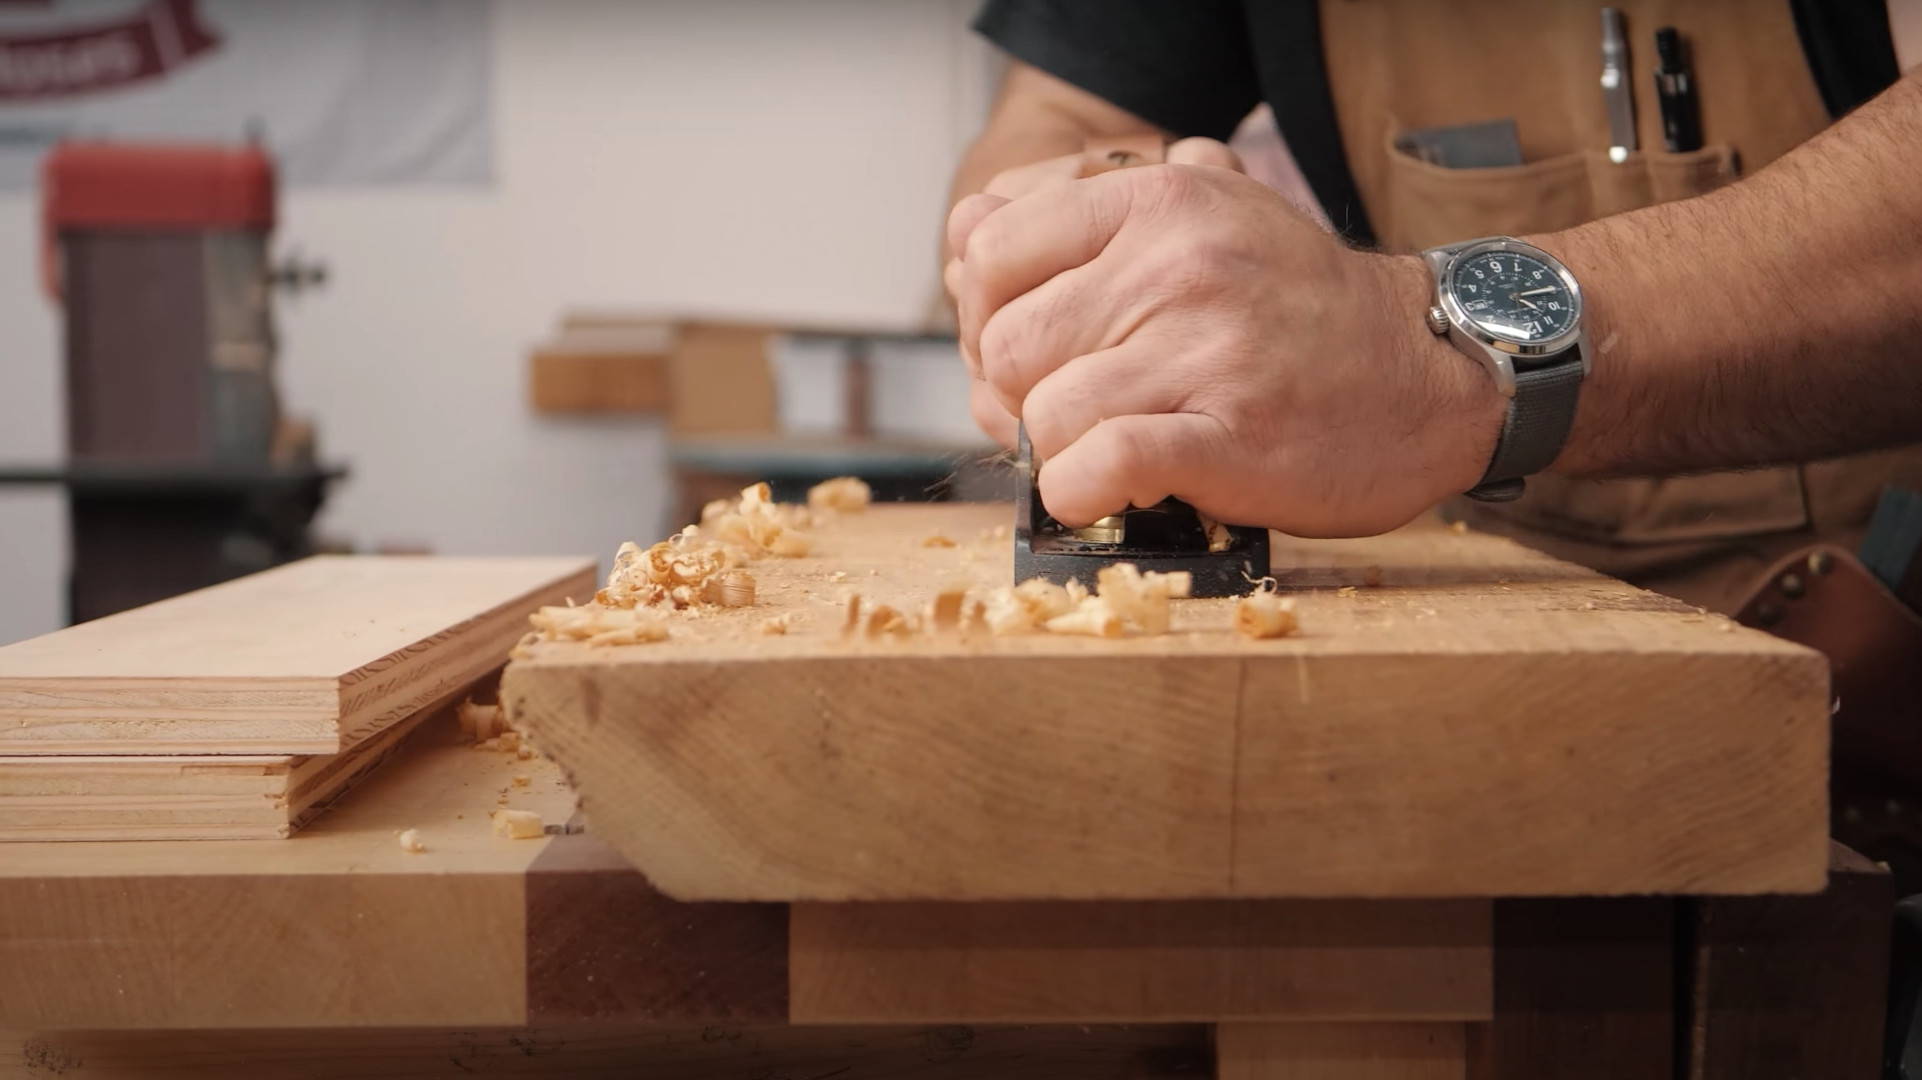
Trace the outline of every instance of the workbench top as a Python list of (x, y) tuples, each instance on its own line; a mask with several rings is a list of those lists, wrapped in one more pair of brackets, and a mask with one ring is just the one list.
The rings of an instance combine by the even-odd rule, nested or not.
[[(1253, 641), (1232, 630), (1232, 600), (1178, 601), (1170, 634), (1113, 639), (1047, 634), (844, 634), (848, 595), (916, 614), (941, 588), (1009, 585), (1011, 509), (1003, 505), (880, 506), (819, 525), (808, 557), (754, 562), (755, 606), (675, 615), (666, 642), (603, 649), (575, 642), (539, 643), (507, 668), (502, 693), (520, 723), (573, 772), (596, 831), (671, 895), (690, 900), (1133, 899), (1330, 896), (1401, 897), (1799, 891), (1820, 888), (1826, 860), (1827, 671), (1819, 654), (1489, 535), (1424, 525), (1364, 541), (1273, 540), (1273, 577), (1298, 602), (1298, 634)], [(794, 625), (778, 637), (756, 632), (771, 614)]]

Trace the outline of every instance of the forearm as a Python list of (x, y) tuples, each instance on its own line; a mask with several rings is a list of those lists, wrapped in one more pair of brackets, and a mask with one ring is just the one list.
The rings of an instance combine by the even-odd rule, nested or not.
[(1922, 76), (1914, 75), (1750, 179), (1703, 197), (1656, 206), (1532, 240), (1565, 260), (1583, 284), (1592, 367), (1574, 430), (1555, 471), (1583, 474), (1656, 473), (1801, 460), (1922, 440)]

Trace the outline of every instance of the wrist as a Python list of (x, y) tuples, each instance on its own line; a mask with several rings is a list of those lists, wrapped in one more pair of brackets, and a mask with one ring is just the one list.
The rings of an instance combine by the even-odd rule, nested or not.
[(1435, 282), (1418, 256), (1367, 256), (1377, 267), (1384, 285), (1399, 370), (1404, 372), (1419, 433), (1417, 437), (1425, 473), (1433, 477), (1435, 501), (1468, 491), (1480, 482), (1492, 458), (1506, 413), (1507, 401), (1481, 366), (1427, 326), (1427, 315), (1435, 303)]

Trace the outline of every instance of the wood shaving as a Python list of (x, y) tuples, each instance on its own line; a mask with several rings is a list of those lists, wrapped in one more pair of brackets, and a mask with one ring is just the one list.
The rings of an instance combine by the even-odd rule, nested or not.
[(634, 645), (665, 640), (669, 635), (667, 623), (658, 613), (637, 609), (611, 608), (591, 605), (577, 608), (545, 606), (529, 616), (535, 630), (547, 641), (581, 641), (590, 646)]
[(944, 632), (960, 628), (966, 594), (966, 587), (950, 587), (938, 593), (929, 604), (927, 616), (927, 627), (934, 632)]
[(1339, 587), (1336, 591), (1337, 597), (1354, 597), (1358, 592), (1357, 587), (1350, 585)]
[(759, 633), (770, 636), (785, 635), (794, 621), (795, 617), (793, 613), (788, 613), (763, 619), (757, 626)]
[(1117, 638), (1125, 635), (1126, 629), (1123, 617), (1113, 609), (1105, 598), (1095, 597), (1086, 600), (1073, 610), (1047, 620), (1044, 627), (1052, 633), (1079, 634), (1108, 638)]
[(1197, 512), (1197, 516), (1207, 538), (1209, 552), (1227, 551), (1233, 545), (1234, 539), (1228, 527), (1205, 514)]
[(816, 511), (863, 512), (872, 502), (871, 488), (865, 482), (853, 477), (839, 477), (824, 481), (811, 487), (808, 492), (807, 501), (809, 508)]
[(505, 729), (503, 711), (498, 704), (481, 704), (470, 700), (461, 702), (457, 707), (457, 716), (461, 731), (479, 743), (491, 739)]
[(420, 837), (418, 830), (413, 828), (408, 828), (397, 833), (397, 842), (402, 850), (414, 854), (426, 852), (427, 847)]
[(1075, 609), (1077, 602), (1064, 586), (1036, 578), (1021, 583), (1013, 588), (1014, 599), (1027, 608), (1033, 623), (1044, 623), (1049, 620), (1067, 614)]
[(505, 751), (517, 751), (521, 745), (521, 734), (512, 730), (504, 732), (495, 739), (499, 749)]
[(830, 576), (830, 581), (837, 583), (846, 581), (848, 577), (847, 571), (835, 571)]
[(942, 534), (937, 533), (926, 537), (921, 541), (921, 546), (925, 548), (953, 548), (958, 546), (955, 541)]
[(867, 616), (865, 626), (865, 636), (872, 638), (888, 635), (902, 636), (913, 633), (915, 629), (913, 622), (891, 607), (884, 605), (876, 605)]
[(1147, 635), (1166, 634), (1170, 624), (1172, 599), (1188, 597), (1192, 591), (1192, 575), (1185, 571), (1168, 573), (1152, 572), (1143, 573), (1133, 563), (1120, 563), (1101, 568), (1097, 576), (1097, 599), (1103, 601), (1134, 630)]
[(517, 774), (513, 776), (511, 782), (514, 787), (528, 787), (531, 781), (529, 776)]
[(1187, 572), (1141, 572), (1134, 564), (1122, 563), (1100, 569), (1096, 591), (1092, 593), (1076, 579), (1063, 586), (1037, 578), (991, 593), (979, 613), (980, 624), (997, 636), (1041, 631), (1114, 637), (1132, 633), (1155, 635), (1167, 633), (1171, 620), (1171, 600), (1191, 595), (1192, 575)]
[(845, 614), (841, 632), (845, 636), (853, 634), (860, 624), (862, 609), (862, 599), (859, 593), (850, 593), (847, 597), (845, 603)]
[(534, 752), (531, 746), (523, 742), (516, 750), (516, 757), (521, 760), (529, 760), (534, 756)]
[(1458, 535), (1465, 535), (1469, 530), (1467, 523), (1462, 520), (1457, 520), (1450, 523), (1448, 527), (1451, 532)]
[(710, 604), (726, 608), (752, 607), (756, 598), (756, 584), (754, 578), (745, 570), (726, 570), (708, 579), (703, 587), (703, 599)]
[(544, 835), (545, 827), (541, 815), (534, 811), (499, 809), (491, 813), (493, 834), (500, 838), (517, 839), (537, 838)]
[(1293, 633), (1299, 628), (1294, 598), (1277, 596), (1274, 592), (1260, 591), (1240, 598), (1235, 607), (1234, 624), (1237, 631), (1246, 637), (1258, 639), (1285, 637)]

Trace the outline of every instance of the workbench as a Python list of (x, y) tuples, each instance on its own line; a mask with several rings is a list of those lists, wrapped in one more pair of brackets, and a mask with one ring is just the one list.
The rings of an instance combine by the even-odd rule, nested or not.
[[(772, 821), (788, 816), (782, 844), (808, 831), (801, 768), (815, 760), (781, 739), (731, 793), (704, 788), (692, 756), (662, 754), (638, 798), (683, 845), (655, 876), (683, 894), (756, 893), (755, 900), (673, 900), (605, 842), (633, 849), (633, 819), (603, 782), (577, 814), (577, 794), (557, 764), (469, 748), (449, 721), (432, 721), (347, 800), (291, 840), (8, 845), (0, 850), (0, 1031), (0, 1076), (128, 1077), (164, 1068), (210, 1076), (646, 1075), (652, 1077), (1049, 1077), (1104, 1076), (1565, 1078), (1867, 1075), (1874, 1061), (1890, 898), (1886, 873), (1842, 850), (1799, 846), (1823, 800), (1806, 796), (1808, 760), (1744, 759), (1801, 800), (1784, 810), (1742, 800), (1743, 815), (1796, 844), (1745, 846), (1717, 802), (1633, 785), (1648, 761), (1604, 764), (1602, 772), (1698, 825), (1665, 849), (1570, 833), (1561, 851), (1521, 846), (1565, 869), (1530, 877), (1525, 863), (1493, 855), (1474, 864), (1500, 886), (1477, 891), (1466, 871), (1409, 863), (1357, 831), (1302, 848), (1294, 877), (1271, 847), (1241, 875), (1224, 844), (1262, 816), (1222, 812), (1185, 833), (1150, 815), (1123, 821), (1171, 858), (1128, 861), (1092, 814), (1071, 815), (1074, 831), (1007, 836), (1004, 865), (967, 830), (950, 834), (981, 872), (957, 877), (952, 900), (927, 883), (934, 861), (890, 848), (884, 872), (819, 854), (747, 873)], [(1744, 697), (1728, 663), (1801, 672), (1799, 651), (1488, 537), (1432, 531), (1349, 545), (1295, 545), (1283, 570), (1303, 597), (1303, 638), (1265, 643), (1340, 701), (1324, 660), (1371, 627), (1381, 656), (1469, 609), (1537, 613), (1493, 645), (1440, 637), (1462, 656), (1500, 647), (1567, 665), (1569, 650), (1544, 642), (1593, 611), (1612, 612), (1596, 656), (1664, 653), (1715, 693), (1673, 697), (1695, 730), (1740, 731), (1746, 709), (1778, 748), (1807, 746), (1789, 676)], [(979, 644), (977, 654), (1081, 656), (1100, 679), (1126, 678), (1126, 665), (1099, 658), (1111, 643), (1141, 671), (1174, 648), (1204, 659), (1232, 647), (1195, 625), (1177, 642)], [(845, 677), (807, 652), (841, 646), (862, 666), (935, 663), (949, 646), (923, 642), (832, 645), (800, 635), (770, 653)], [(798, 740), (824, 754), (851, 739), (898, 753), (923, 765), (979, 746), (856, 728), (802, 731)], [(959, 543), (988, 551), (995, 509), (949, 508), (897, 525), (896, 541), (937, 526)], [(1661, 876), (1701, 883), (1695, 895), (1591, 897), (1581, 883)], [(533, 840), (495, 838), (486, 819), (502, 798), (558, 827)], [(1551, 797), (1539, 816), (1483, 835), (1488, 852), (1509, 850), (1567, 811)], [(1648, 728), (1607, 701), (1572, 710), (1631, 741)], [(1365, 806), (1381, 823), (1433, 812), (1432, 796)], [(675, 664), (673, 639), (594, 664)], [(900, 553), (871, 567), (877, 596), (893, 572), (924, 557)], [(1121, 790), (1127, 775), (1097, 769), (1066, 784)], [(941, 800), (942, 769), (914, 768), (914, 785)], [(1035, 851), (1094, 876), (1040, 873)], [(717, 798), (738, 813), (690, 817), (689, 806)], [(1154, 805), (1174, 809), (1192, 784), (1165, 787)], [(395, 834), (417, 828), (428, 850), (405, 852)], [(722, 724), (740, 700), (723, 695), (706, 716)], [(578, 674), (582, 658), (549, 654), (543, 662)], [(995, 789), (980, 807), (1018, 814)], [(1370, 898), (1349, 898), (1343, 882), (1373, 883)]]

